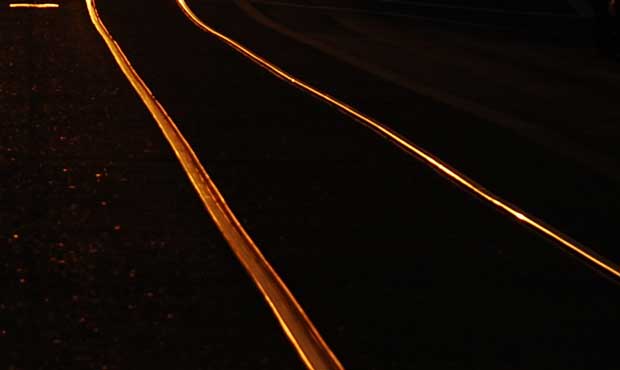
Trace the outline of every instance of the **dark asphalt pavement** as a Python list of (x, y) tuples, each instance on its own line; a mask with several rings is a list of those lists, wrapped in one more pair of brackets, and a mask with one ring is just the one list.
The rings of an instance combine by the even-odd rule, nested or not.
[[(171, 0), (98, 0), (102, 19), (151, 89), (179, 125), (237, 215), (312, 318), (347, 369), (615, 369), (619, 302), (618, 287), (558, 248), (485, 205), (352, 120), (263, 71), (192, 25)], [(291, 369), (303, 367), (202, 208), (164, 141), (92, 28), (83, 3), (75, 0), (55, 12), (2, 12), (1, 53), (9, 79), (2, 82), (2, 112), (11, 117), (2, 129), (2, 238), (8, 242), (0, 253), (4, 283), (0, 316), (1, 347), (8, 348), (9, 368)], [(255, 25), (230, 2), (189, 2), (201, 17), (303, 77), (390, 124), (489, 187), (569, 233), (615, 257), (610, 217), (618, 208), (615, 184), (576, 164), (468, 116), (370, 77)], [(425, 124), (406, 126), (412, 119)]]
[[(616, 215), (620, 213), (620, 190), (617, 177), (620, 152), (614, 142), (598, 143), (597, 149), (610, 159), (611, 164), (607, 173), (602, 173), (581, 161), (578, 149), (571, 149), (569, 158), (554, 148), (553, 134), (577, 139), (581, 134), (570, 121), (555, 122), (546, 127), (550, 137), (542, 139), (546, 146), (536, 144), (492, 122), (486, 121), (384, 81), (375, 76), (358, 70), (260, 25), (232, 4), (217, 1), (192, 4), (199, 16), (213, 26), (244, 44), (296, 76), (346, 102), (395, 129), (413, 142), (430, 151), (497, 194), (540, 218), (615, 261), (620, 261), (620, 251), (615, 244)], [(322, 16), (313, 14), (299, 16), (299, 24), (305, 25), (306, 18)], [(323, 17), (324, 27), (335, 27), (329, 21), (329, 17)], [(404, 55), (411, 59), (411, 65), (415, 67), (415, 55)], [(566, 104), (580, 104), (567, 96)], [(320, 22), (313, 21), (314, 28)], [(586, 143), (591, 147), (597, 143)]]
[(300, 368), (298, 360), (267, 307), (208, 217), (159, 130), (119, 71), (89, 20), (84, 2), (75, 1), (51, 11), (24, 10), (0, 12), (1, 110), (3, 118), (0, 137), (1, 161), (0, 200), (0, 369), (223, 369), (249, 369)]
[[(555, 43), (571, 41), (578, 37), (582, 43), (591, 42), (595, 13), (585, 0), (554, 0), (540, 1), (532, 0), (516, 1), (494, 0), (427, 0), (423, 1), (407, 0), (300, 0), (251, 0), (254, 4), (267, 6), (272, 5), (278, 6), (287, 5), (294, 7), (301, 6), (337, 8), (387, 15), (391, 17), (415, 19), (416, 23), (440, 23), (444, 28), (455, 27), (497, 32), (508, 31), (512, 34), (528, 34), (540, 40), (550, 40)], [(606, 0), (600, 0), (594, 5), (597, 11), (605, 6)], [(581, 14), (569, 3), (573, 1), (582, 13), (585, 7), (587, 14)]]

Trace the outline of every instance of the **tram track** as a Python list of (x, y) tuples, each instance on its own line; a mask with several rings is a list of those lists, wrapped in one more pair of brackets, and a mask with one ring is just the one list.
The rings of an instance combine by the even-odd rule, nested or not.
[[(142, 80), (98, 16), (94, 0), (86, 0), (93, 22), (123, 71), (157, 122), (169, 142), (204, 204), (231, 247), (258, 287), (299, 355), (309, 369), (341, 369), (342, 365), (323, 340), (291, 293), (268, 263), (229, 207), (189, 144), (166, 111)], [(237, 42), (207, 25), (195, 15), (184, 0), (176, 0), (183, 12), (196, 26), (213, 35), (269, 72), (337, 108), (352, 118), (368, 127), (408, 153), (414, 156), (437, 172), (501, 211), (556, 242), (598, 270), (615, 279), (620, 276), (618, 268), (592, 251), (498, 197), (431, 154), (412, 143), (385, 125), (365, 115), (352, 107), (290, 75)]]
[(86, 0), (88, 11), (93, 24), (107, 45), (117, 63), (157, 123), (174, 152), (207, 210), (237, 257), (259, 289), (292, 344), (307, 367), (312, 370), (333, 370), (344, 369), (340, 363), (282, 280), (247, 233), (230, 208), (189, 144), (165, 109), (157, 100), (146, 84), (132, 66), (129, 60), (105, 26), (98, 13), (95, 0)]
[(498, 196), (447, 163), (425, 150), (385, 124), (366, 115), (359, 110), (336, 98), (293, 76), (280, 67), (262, 57), (238, 42), (209, 26), (194, 13), (185, 0), (177, 0), (178, 5), (189, 20), (203, 31), (215, 37), (268, 72), (339, 110), (372, 130), (409, 154), (420, 160), (438, 173), (512, 218), (558, 244), (571, 253), (576, 255), (586, 262), (614, 279), (620, 278), (620, 268), (613, 262), (608, 260), (591, 249), (574, 240), (562, 232), (557, 230), (523, 210)]
[[(94, 0), (62, 4), (64, 10), (30, 18), (29, 12), (9, 12), (17, 15), (7, 33), (23, 30), (24, 18), (32, 28), (27, 48), (42, 48), (33, 52), (31, 65), (8, 53), (20, 68), (10, 76), (36, 75), (37, 85), (27, 80), (20, 96), (44, 96), (30, 121), (15, 105), (7, 106), (8, 124), (4, 136), (29, 144), (21, 153), (10, 154), (21, 168), (5, 182), (9, 203), (0, 218), (16, 223), (3, 255), (6, 292), (1, 307), (8, 320), (0, 321), (0, 337), (6, 339), (9, 368), (59, 367), (148, 368), (294, 369), (302, 366), (271, 316), (272, 312), (308, 368), (341, 368), (307, 322), (306, 311), (348, 367), (393, 369), (467, 367), (475, 355), (489, 360), (478, 368), (487, 369), (508, 366), (502, 349), (525, 346), (523, 359), (537, 368), (564, 368), (587, 357), (589, 368), (613, 357), (613, 347), (604, 340), (616, 326), (616, 289), (548, 244), (436, 175), (430, 169), (330, 107), (274, 78), (213, 39), (202, 48), (203, 34), (186, 21), (173, 2), (142, 2), (133, 14), (121, 8), (130, 3), (109, 1), (97, 12)], [(276, 274), (274, 292), (260, 274), (274, 274), (246, 230), (303, 303), (303, 311)], [(225, 241), (195, 198), (195, 190), (225, 237)], [(252, 279), (248, 280), (226, 244), (241, 260)], [(149, 112), (164, 133), (166, 141), (152, 122)], [(539, 335), (548, 339), (530, 343), (529, 338)], [(578, 343), (583, 350), (574, 352), (571, 343)], [(8, 46), (23, 44), (17, 36)], [(210, 162), (208, 175), (200, 161)], [(255, 291), (253, 279), (267, 304)], [(147, 32), (152, 25), (162, 32)], [(124, 81), (126, 76), (139, 96)]]

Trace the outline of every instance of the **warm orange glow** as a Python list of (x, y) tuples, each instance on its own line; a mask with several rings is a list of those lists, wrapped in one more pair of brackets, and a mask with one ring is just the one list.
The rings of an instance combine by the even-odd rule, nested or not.
[(590, 250), (557, 231), (539, 221), (488, 191), (482, 186), (471, 180), (439, 159), (412, 143), (395, 131), (383, 124), (370, 118), (344, 103), (292, 76), (280, 68), (243, 46), (239, 43), (210, 27), (194, 14), (187, 4), (185, 0), (176, 0), (178, 4), (186, 16), (198, 27), (204, 31), (213, 35), (269, 72), (332, 105), (349, 115), (362, 122), (367, 126), (396, 145), (420, 159), (425, 163), (445, 176), (464, 187), (491, 204), (558, 243), (579, 256), (617, 278), (620, 278), (620, 269), (610, 262), (598, 256)]
[(241, 225), (212, 181), (191, 147), (164, 108), (156, 99), (148, 87), (137, 73), (120, 47), (114, 40), (100, 18), (96, 9), (95, 0), (85, 0), (93, 24), (105, 42), (117, 63), (159, 126), (172, 148), (207, 210), (224, 236), (230, 246), (265, 298), (287, 336), (293, 344), (307, 367), (312, 370), (342, 370), (343, 367), (324, 341), (295, 298)]
[(59, 4), (53, 3), (44, 3), (40, 4), (28, 3), (13, 3), (8, 6), (11, 8), (36, 8), (40, 9), (49, 8), (59, 8)]

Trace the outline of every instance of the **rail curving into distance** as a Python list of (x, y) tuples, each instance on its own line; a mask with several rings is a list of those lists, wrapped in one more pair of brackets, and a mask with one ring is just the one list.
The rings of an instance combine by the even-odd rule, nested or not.
[(240, 43), (212, 28), (199, 18), (191, 9), (185, 0), (176, 0), (178, 5), (187, 18), (199, 28), (215, 37), (265, 70), (296, 87), (333, 106), (349, 116), (360, 122), (406, 152), (412, 155), (445, 177), (516, 220), (557, 243), (565, 249), (617, 282), (620, 277), (620, 267), (557, 230), (523, 211), (517, 207), (502, 199), (432, 154), (411, 142), (406, 138), (386, 125), (365, 115), (351, 106), (291, 75), (281, 68), (260, 56)]
[(330, 349), (292, 294), (252, 240), (229, 207), (191, 147), (174, 122), (132, 66), (127, 57), (111, 35), (99, 16), (96, 6), (95, 0), (85, 0), (91, 20), (93, 24), (105, 42), (117, 63), (155, 120), (169, 143), (207, 210), (235, 254), (261, 292), (290, 341), (309, 370), (343, 370), (343, 366)]

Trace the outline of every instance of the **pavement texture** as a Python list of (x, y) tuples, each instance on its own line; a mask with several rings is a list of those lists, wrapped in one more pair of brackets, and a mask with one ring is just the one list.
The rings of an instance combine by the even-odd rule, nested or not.
[(188, 369), (195, 368), (238, 369), (300, 368), (298, 360), (259, 295), (210, 220), (160, 132), (112, 60), (89, 20), (83, 1), (63, 3), (61, 10), (41, 11), (25, 10), (1, 12), (2, 94), (2, 164), (0, 224), (0, 340), (2, 369)]
[[(100, 15), (133, 64), (185, 134), (232, 207), (348, 369), (615, 369), (616, 345), (612, 340), (618, 328), (618, 287), (555, 246), (494, 211), (349, 118), (271, 76), (193, 26), (171, 0), (143, 1), (99, 0)], [(15, 63), (2, 65), (11, 78), (3, 82), (2, 109), (13, 116), (2, 128), (3, 182), (2, 236), (6, 243), (1, 257), (6, 286), (0, 313), (3, 347), (9, 349), (9, 369), (73, 368), (280, 369), (303, 368), (250, 283), (215, 230), (155, 126), (121, 76), (89, 22), (82, 2), (71, 2), (55, 13), (3, 13), (2, 54)], [(404, 130), (412, 120), (426, 122), (404, 131), (430, 148), (509, 195), (540, 212), (598, 246), (613, 245), (606, 223), (613, 206), (614, 182), (490, 124), (378, 79), (258, 25), (231, 2), (190, 2), (201, 17), (307, 79)], [(538, 179), (531, 185), (520, 176), (516, 187), (514, 172)], [(613, 255), (611, 246), (600, 249)]]

